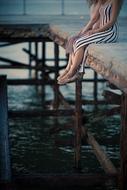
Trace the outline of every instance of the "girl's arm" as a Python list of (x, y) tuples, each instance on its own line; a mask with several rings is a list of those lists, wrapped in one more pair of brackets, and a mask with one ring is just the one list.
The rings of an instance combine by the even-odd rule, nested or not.
[(119, 13), (119, 2), (118, 1), (120, 0), (116, 0), (112, 1), (112, 9), (111, 18), (109, 22), (102, 27), (94, 30), (90, 32), (95, 33), (102, 32), (108, 29), (113, 26), (113, 25), (116, 21)]
[(97, 5), (93, 5), (91, 6), (90, 15), (90, 20), (89, 21), (85, 26), (80, 32), (80, 33), (84, 33), (91, 29), (92, 29), (93, 26), (99, 18), (100, 16), (99, 12), (100, 4), (100, 3), (95, 4)]

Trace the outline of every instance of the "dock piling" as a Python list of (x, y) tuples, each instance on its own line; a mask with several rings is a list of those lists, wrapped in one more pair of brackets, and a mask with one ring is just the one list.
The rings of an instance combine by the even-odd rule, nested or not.
[(82, 117), (82, 103), (81, 99), (82, 93), (82, 84), (81, 80), (78, 80), (77, 78), (76, 83), (76, 87), (75, 91), (76, 95), (75, 112), (75, 122), (76, 120), (75, 125), (75, 168), (80, 171), (81, 169), (81, 133)]
[(54, 106), (53, 104), (54, 109), (58, 109), (59, 103), (59, 92), (58, 94), (59, 89), (59, 85), (57, 84), (57, 80), (59, 69), (59, 48), (58, 44), (54, 43), (54, 49), (55, 63), (55, 77), (54, 92)]
[(5, 182), (10, 182), (11, 180), (11, 165), (10, 158), (9, 141), (8, 122), (8, 113), (7, 96), (7, 84), (6, 77), (7, 76), (3, 75), (1, 76), (0, 77), (0, 181)]
[(122, 96), (121, 107), (121, 129), (120, 144), (121, 161), (121, 165), (120, 178), (120, 190), (126, 190), (127, 188), (127, 94), (123, 94)]

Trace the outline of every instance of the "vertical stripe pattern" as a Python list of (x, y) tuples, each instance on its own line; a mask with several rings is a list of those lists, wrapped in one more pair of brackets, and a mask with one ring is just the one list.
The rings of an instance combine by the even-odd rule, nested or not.
[[(114, 25), (107, 30), (105, 31), (96, 33), (89, 36), (82, 36), (78, 38), (78, 39), (74, 41), (73, 45), (73, 49), (74, 53), (80, 48), (86, 46), (87, 46), (92, 43), (98, 43), (96, 44), (105, 43), (112, 43), (117, 41), (118, 35), (118, 30), (117, 23), (114, 24)], [(100, 8), (100, 27), (104, 26), (104, 25), (110, 21), (112, 8), (112, 4), (110, 4), (112, 3), (108, 4), (104, 6), (102, 5)], [(84, 56), (85, 56), (83, 60), (83, 62), (84, 62), (86, 55), (85, 57), (86, 53), (87, 52), (84, 52)]]
[[(116, 42), (117, 38), (118, 38), (118, 34), (117, 23), (115, 23), (112, 27), (107, 30), (103, 32), (96, 33), (89, 36), (85, 36), (79, 37), (80, 38), (76, 40), (73, 45), (74, 53), (80, 48), (84, 46), (88, 45), (92, 43), (107, 43)], [(101, 7), (100, 14), (101, 14), (100, 19), (101, 17), (101, 27), (105, 25), (106, 23), (110, 21), (111, 11), (111, 6), (113, 5), (109, 4), (107, 6), (103, 8), (104, 7)]]

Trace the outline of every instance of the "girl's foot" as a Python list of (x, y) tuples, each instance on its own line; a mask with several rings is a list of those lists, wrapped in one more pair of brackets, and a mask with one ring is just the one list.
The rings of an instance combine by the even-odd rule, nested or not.
[(59, 75), (57, 79), (58, 81), (62, 79), (68, 72), (68, 69), (65, 69), (62, 74)]
[(64, 85), (64, 84), (72, 82), (76, 80), (76, 79), (81, 80), (82, 80), (84, 73), (80, 73), (78, 72), (71, 77), (67, 76), (67, 77), (63, 79), (65, 80), (58, 81), (59, 86), (60, 85)]

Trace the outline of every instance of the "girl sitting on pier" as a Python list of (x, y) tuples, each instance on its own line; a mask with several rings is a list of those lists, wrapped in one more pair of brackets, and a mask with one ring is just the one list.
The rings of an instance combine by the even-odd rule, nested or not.
[(71, 37), (68, 41), (66, 47), (66, 52), (69, 53), (69, 59), (68, 64), (65, 70), (58, 78), (58, 84), (65, 84), (69, 82), (73, 81), (77, 78), (79, 78), (83, 77), (84, 69), (84, 64), (86, 59), (87, 49), (88, 45), (94, 43), (107, 43), (116, 42), (118, 35), (117, 19), (122, 3), (123, 0), (88, 0), (91, 5), (91, 9), (90, 20), (86, 26), (75, 36)]

